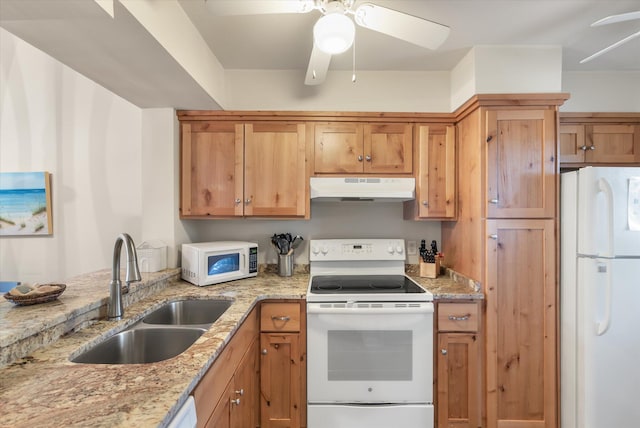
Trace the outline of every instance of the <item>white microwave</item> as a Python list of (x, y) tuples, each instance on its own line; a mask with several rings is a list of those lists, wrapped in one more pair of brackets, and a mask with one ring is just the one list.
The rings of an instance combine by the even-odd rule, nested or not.
[(181, 278), (197, 286), (204, 286), (228, 281), (257, 276), (258, 268), (258, 244), (249, 242), (237, 241), (221, 241), (217, 242), (182, 244), (182, 263)]

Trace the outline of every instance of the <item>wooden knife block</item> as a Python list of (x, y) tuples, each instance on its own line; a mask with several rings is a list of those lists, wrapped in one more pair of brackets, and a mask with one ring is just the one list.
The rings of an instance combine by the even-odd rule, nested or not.
[(435, 263), (426, 263), (421, 260), (419, 264), (420, 270), (419, 276), (427, 278), (437, 278), (440, 273), (440, 257), (436, 257)]

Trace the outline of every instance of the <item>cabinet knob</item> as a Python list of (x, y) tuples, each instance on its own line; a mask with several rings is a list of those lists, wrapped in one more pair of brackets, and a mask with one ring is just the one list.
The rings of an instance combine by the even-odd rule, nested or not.
[(596, 149), (595, 145), (591, 145), (590, 147), (589, 145), (589, 150), (595, 150)]
[(498, 204), (499, 202), (499, 200), (497, 199), (490, 199), (488, 202), (492, 204)]
[(261, 352), (262, 354), (263, 355), (267, 355), (268, 352), (266, 348), (264, 350), (263, 348)]
[(234, 202), (235, 202), (236, 205), (238, 205), (243, 201), (239, 198), (236, 198)]
[(492, 234), (488, 236), (490, 237), (489, 238), (496, 240), (498, 239), (498, 235), (496, 234)]
[(358, 161), (362, 162), (363, 160), (363, 156), (361, 155), (359, 155), (357, 159), (358, 159)]
[(588, 147), (585, 145), (584, 145), (579, 148), (579, 149), (583, 151), (586, 151)]
[(245, 205), (249, 205), (252, 201), (252, 198), (247, 198), (245, 201)]
[(423, 199), (422, 204), (423, 206), (428, 207), (428, 201), (424, 200)]
[(447, 355), (447, 351), (448, 352), (446, 349), (441, 349), (441, 354), (443, 355)]
[(242, 389), (238, 390), (235, 390), (235, 394), (238, 395), (243, 396), (244, 394), (244, 390)]
[(239, 399), (241, 398), (236, 398), (238, 399), (232, 399), (230, 400), (232, 405), (240, 405), (241, 400)]
[(372, 158), (370, 155), (366, 155), (365, 159), (367, 159), (365, 160), (369, 162), (373, 159)]

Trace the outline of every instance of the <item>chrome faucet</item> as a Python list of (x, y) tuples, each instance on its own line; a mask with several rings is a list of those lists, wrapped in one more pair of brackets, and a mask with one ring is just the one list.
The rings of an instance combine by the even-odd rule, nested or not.
[(129, 283), (134, 282), (141, 281), (141, 276), (138, 265), (135, 245), (131, 237), (127, 233), (122, 233), (117, 238), (115, 242), (112, 265), (112, 279), (109, 286), (110, 294), (107, 316), (109, 320), (118, 320), (122, 319), (123, 313), (122, 290), (120, 278), (120, 257), (122, 244), (124, 241), (127, 259), (126, 274), (125, 280), (126, 284), (124, 293), (129, 292)]

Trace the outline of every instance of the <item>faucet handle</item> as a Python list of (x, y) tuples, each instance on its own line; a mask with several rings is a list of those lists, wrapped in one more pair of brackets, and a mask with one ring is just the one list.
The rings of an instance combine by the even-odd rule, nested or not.
[(124, 285), (121, 286), (121, 288), (122, 294), (126, 294), (129, 293), (130, 289), (130, 283), (125, 281)]

